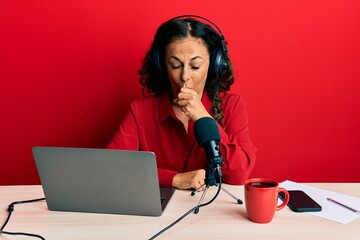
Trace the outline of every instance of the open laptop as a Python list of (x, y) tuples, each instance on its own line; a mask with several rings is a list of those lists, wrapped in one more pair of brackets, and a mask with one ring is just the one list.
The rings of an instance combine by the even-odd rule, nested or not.
[(174, 191), (172, 188), (159, 188), (155, 155), (153, 152), (82, 148), (45, 147), (33, 147), (33, 154), (49, 210), (62, 211), (119, 214), (150, 216), (160, 216), (168, 203)]

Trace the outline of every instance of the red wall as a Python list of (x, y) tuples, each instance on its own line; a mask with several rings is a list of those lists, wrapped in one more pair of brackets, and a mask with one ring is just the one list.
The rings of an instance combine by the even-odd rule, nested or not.
[(0, 9), (0, 149), (0, 185), (11, 184), (38, 184), (39, 180), (31, 153), (31, 146), (38, 145), (87, 147), (104, 147), (110, 139), (130, 101), (142, 95), (136, 72), (159, 24), (174, 16), (189, 13), (202, 15), (214, 21), (221, 29), (227, 39), (236, 74), (236, 83), (232, 90), (242, 95), (247, 103), (250, 125), (250, 132), (254, 143), (258, 148), (258, 160), (252, 176), (270, 177), (281, 181), (286, 179), (308, 182), (360, 182), (360, 2), (355, 0), (244, 1), (240, 0), (224, 1), (207, 0), (187, 1), (135, 0), (126, 2), (112, 0), (92, 1), (74, 1), (70, 0), (52, 1), (3, 0)]

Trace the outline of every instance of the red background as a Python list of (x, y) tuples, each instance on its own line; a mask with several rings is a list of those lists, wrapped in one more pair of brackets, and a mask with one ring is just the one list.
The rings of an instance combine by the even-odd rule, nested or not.
[(159, 24), (168, 19), (181, 14), (197, 14), (209, 18), (219, 26), (228, 42), (230, 55), (235, 69), (236, 82), (232, 90), (243, 96), (248, 108), (251, 138), (258, 149), (257, 163), (252, 176), (268, 177), (281, 181), (286, 179), (305, 182), (360, 182), (360, 2), (355, 0), (242, 1), (188, 0), (165, 1), (159, 0), (145, 1), (141, 0), (123, 1), (112, 0), (92, 1), (87, 0), (75, 1), (71, 0), (51, 1), (3, 0), (0, 9), (0, 149), (0, 185), (23, 184), (38, 184), (39, 180), (30, 148), (36, 145), (82, 147), (104, 147), (111, 138), (130, 101), (142, 95), (136, 72)]

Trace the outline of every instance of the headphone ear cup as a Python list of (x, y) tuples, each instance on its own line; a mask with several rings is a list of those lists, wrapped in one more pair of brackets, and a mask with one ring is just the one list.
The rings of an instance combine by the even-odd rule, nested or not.
[(222, 49), (218, 48), (215, 48), (211, 54), (210, 59), (210, 63), (208, 73), (208, 79), (215, 79), (220, 81), (220, 79), (227, 68), (227, 61), (224, 53)]
[(160, 56), (159, 51), (156, 49), (154, 49), (153, 54), (153, 60), (156, 71), (159, 77), (160, 75), (161, 77), (162, 71)]

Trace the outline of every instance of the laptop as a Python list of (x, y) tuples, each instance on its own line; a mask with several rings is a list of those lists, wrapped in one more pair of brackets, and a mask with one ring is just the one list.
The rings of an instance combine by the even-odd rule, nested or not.
[(37, 146), (32, 149), (38, 172), (49, 210), (60, 211), (117, 214), (149, 216), (160, 216), (164, 210), (174, 192), (174, 188), (160, 188), (158, 182), (157, 169), (155, 155), (153, 152), (86, 148), (45, 147)]

